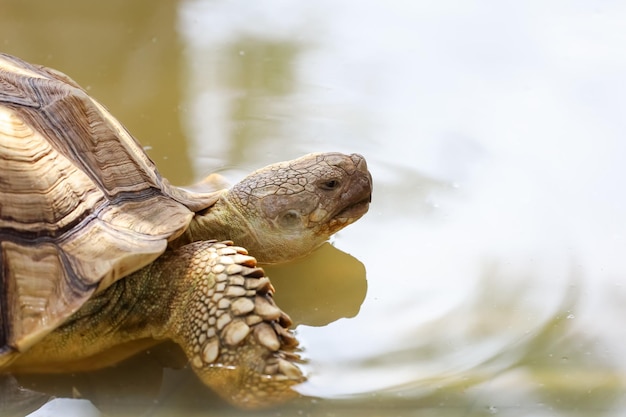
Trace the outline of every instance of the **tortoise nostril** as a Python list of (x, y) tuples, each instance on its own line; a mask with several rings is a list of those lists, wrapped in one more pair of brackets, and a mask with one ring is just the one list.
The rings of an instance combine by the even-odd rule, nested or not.
[(344, 169), (348, 168), (346, 165), (350, 164), (346, 155), (339, 153), (330, 153), (324, 155), (324, 161), (330, 166), (338, 167)]
[(365, 158), (362, 155), (354, 153), (350, 155), (350, 158), (354, 164), (357, 169), (358, 170), (365, 173), (368, 172), (367, 165)]

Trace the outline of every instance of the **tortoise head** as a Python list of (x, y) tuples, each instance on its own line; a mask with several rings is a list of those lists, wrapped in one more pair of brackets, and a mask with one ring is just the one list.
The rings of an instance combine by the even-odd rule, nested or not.
[(324, 243), (331, 235), (357, 220), (367, 212), (371, 200), (372, 180), (364, 158), (358, 154), (346, 155), (339, 153), (318, 153), (307, 155), (297, 159), (270, 165), (252, 173), (224, 194), (222, 198), (231, 211), (241, 218), (230, 222), (242, 224), (239, 236), (234, 229), (228, 238), (245, 247), (262, 263), (284, 262), (306, 255)]

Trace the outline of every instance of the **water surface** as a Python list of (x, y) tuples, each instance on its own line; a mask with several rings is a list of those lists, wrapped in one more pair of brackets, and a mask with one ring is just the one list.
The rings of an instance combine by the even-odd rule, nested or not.
[[(625, 374), (626, 312), (626, 205), (623, 182), (626, 177), (625, 107), (626, 43), (626, 6), (618, 3), (452, 1), (424, 2), (279, 1), (71, 2), (4, 1), (0, 18), (2, 50), (62, 70), (81, 83), (138, 137), (163, 174), (176, 184), (188, 184), (218, 170), (233, 181), (255, 168), (313, 151), (357, 152), (366, 156), (376, 184), (370, 212), (359, 222), (340, 233), (319, 252), (295, 265), (267, 268), (278, 291), (276, 301), (294, 317), (311, 379), (298, 389), (308, 396), (266, 415), (528, 416), (620, 416), (626, 412)], [(44, 402), (49, 396), (86, 398), (90, 402), (58, 401), (48, 404), (66, 412), (124, 415), (240, 415), (208, 392), (187, 369), (174, 347), (163, 345), (114, 368), (88, 374), (22, 378), (18, 383), (39, 393), (33, 401)]]

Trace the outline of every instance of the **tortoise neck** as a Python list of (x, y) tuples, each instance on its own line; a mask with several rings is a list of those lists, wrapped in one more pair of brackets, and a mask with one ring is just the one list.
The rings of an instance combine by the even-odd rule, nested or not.
[(223, 241), (233, 241), (236, 245), (240, 245), (249, 249), (257, 246), (258, 238), (256, 234), (256, 230), (243, 215), (237, 206), (231, 201), (229, 192), (225, 191), (220, 197), (213, 206), (203, 211), (196, 213), (188, 227), (181, 236), (170, 242), (169, 246), (174, 249), (192, 242), (212, 240)]

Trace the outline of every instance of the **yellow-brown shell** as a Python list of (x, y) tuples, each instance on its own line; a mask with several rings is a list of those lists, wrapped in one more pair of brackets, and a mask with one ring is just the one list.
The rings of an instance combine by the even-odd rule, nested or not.
[(215, 194), (191, 194), (170, 185), (158, 172), (139, 144), (106, 109), (90, 97), (73, 80), (54, 70), (29, 64), (17, 58), (0, 53), (0, 368), (3, 354), (27, 349), (56, 327), (74, 312), (96, 291), (151, 262), (166, 250), (167, 242), (184, 231), (196, 211), (210, 206), (215, 200)]

